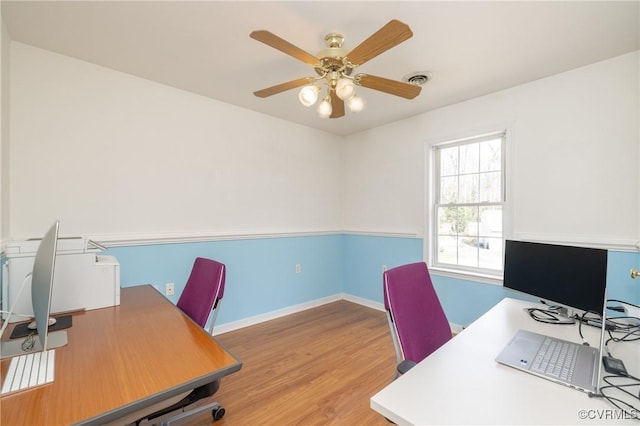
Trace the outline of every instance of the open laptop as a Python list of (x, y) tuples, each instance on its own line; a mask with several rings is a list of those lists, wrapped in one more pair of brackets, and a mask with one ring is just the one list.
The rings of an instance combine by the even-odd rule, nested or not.
[(497, 362), (567, 386), (590, 393), (598, 393), (602, 367), (601, 356), (605, 341), (606, 305), (603, 311), (603, 319), (601, 323), (600, 340), (598, 348), (543, 335), (525, 330), (520, 329), (496, 358)]

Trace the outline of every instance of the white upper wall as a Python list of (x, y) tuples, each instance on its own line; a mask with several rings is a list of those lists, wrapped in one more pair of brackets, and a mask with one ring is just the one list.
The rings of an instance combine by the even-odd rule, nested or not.
[[(40, 235), (54, 218), (61, 219), (65, 235), (86, 235), (105, 240), (142, 236), (209, 235), (335, 231), (340, 230), (425, 235), (426, 149), (430, 144), (508, 126), (513, 132), (509, 157), (509, 188), (514, 220), (511, 237), (629, 246), (640, 240), (640, 215), (639, 56), (637, 52), (416, 116), (344, 139), (20, 43), (11, 42), (11, 149), (10, 192), (9, 208), (3, 201), (2, 221), (11, 224), (7, 237), (14, 239)], [(428, 84), (420, 96), (429, 96)]]
[(27, 45), (11, 42), (11, 162), (10, 237), (14, 239), (40, 235), (55, 218), (61, 219), (61, 234), (88, 236), (104, 240), (144, 236), (174, 236), (337, 231), (341, 229), (342, 209), (340, 192), (343, 180), (343, 142), (333, 135), (297, 125)]
[[(511, 237), (632, 247), (640, 238), (640, 179), (638, 163), (640, 158), (639, 53), (629, 54), (458, 104), (436, 110), (347, 138), (344, 205), (345, 229), (366, 232), (402, 233), (425, 236), (426, 153), (430, 144), (490, 131), (507, 126), (512, 130), (511, 150), (508, 154), (508, 188), (513, 218)], [(429, 96), (428, 83), (420, 96)]]

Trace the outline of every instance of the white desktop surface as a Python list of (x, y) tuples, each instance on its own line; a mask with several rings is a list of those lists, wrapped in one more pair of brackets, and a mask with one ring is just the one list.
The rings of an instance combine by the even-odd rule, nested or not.
[[(370, 403), (372, 408), (396, 424), (578, 424), (640, 424), (634, 420), (606, 419), (611, 415), (616, 415), (620, 412), (605, 400), (598, 398), (591, 398), (585, 393), (497, 363), (495, 358), (507, 344), (519, 328), (581, 343), (577, 325), (550, 325), (535, 321), (523, 310), (536, 305), (513, 299), (504, 299), (493, 308), (434, 353), (372, 397)], [(617, 343), (610, 342), (608, 347), (614, 357), (622, 358), (630, 375), (640, 376), (640, 346), (639, 342)], [(583, 326), (583, 334), (590, 345), (599, 347), (599, 329)]]

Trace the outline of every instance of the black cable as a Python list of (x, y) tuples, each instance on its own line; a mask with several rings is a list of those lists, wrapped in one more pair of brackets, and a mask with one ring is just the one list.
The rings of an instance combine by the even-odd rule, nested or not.
[[(634, 329), (609, 330), (610, 340), (617, 342), (630, 342), (640, 340), (640, 328), (632, 328)], [(617, 337), (613, 336), (613, 332), (624, 333), (623, 337)]]
[(613, 310), (613, 311), (625, 313), (625, 308), (622, 306), (607, 306), (608, 311), (609, 310)]
[(30, 333), (24, 340), (21, 344), (21, 346), (22, 350), (26, 352), (30, 351), (34, 347), (35, 343), (35, 338), (34, 333)]
[[(608, 322), (616, 325), (616, 329), (640, 329), (640, 318), (635, 317), (631, 316), (620, 316), (616, 317), (608, 318)], [(637, 321), (636, 325), (628, 320)], [(628, 321), (622, 321), (626, 320)]]
[[(548, 310), (537, 308), (527, 308), (526, 310), (529, 314), (531, 318), (539, 322), (550, 324), (575, 324), (574, 320), (570, 318), (565, 320), (559, 318), (557, 312), (552, 310)], [(542, 316), (538, 315), (542, 313)]]
[[(623, 414), (625, 419), (633, 419), (640, 422), (640, 379), (626, 372), (605, 376), (601, 379), (607, 384), (601, 387), (598, 394), (589, 394), (590, 397), (599, 397), (605, 399)], [(602, 350), (612, 357), (607, 346), (609, 342), (626, 342), (640, 340), (640, 318), (628, 316), (624, 317), (606, 318), (605, 330), (609, 335)], [(584, 340), (582, 332), (582, 324), (598, 327), (602, 327), (604, 319), (600, 313), (592, 311), (586, 311), (579, 319), (579, 335)], [(635, 305), (615, 299), (609, 299), (606, 303), (613, 302), (621, 303), (640, 308)], [(622, 395), (613, 396), (611, 392), (619, 392), (628, 397), (626, 401), (621, 399)], [(636, 325), (625, 320), (637, 321)], [(594, 314), (597, 318), (589, 317), (589, 314)], [(613, 307), (615, 311), (620, 311), (617, 307)], [(607, 310), (613, 308), (607, 306)], [(623, 383), (616, 383), (623, 380)], [(613, 333), (621, 334), (617, 336)]]
[[(632, 328), (637, 327), (640, 331), (640, 318), (635, 316), (630, 316), (617, 316), (611, 317), (608, 321), (616, 324), (620, 328)], [(631, 303), (616, 299), (607, 299), (607, 304), (610, 302), (614, 302), (640, 309), (640, 306)], [(619, 312), (626, 312), (625, 306), (608, 306), (607, 309), (612, 310)], [(630, 320), (627, 322), (618, 322), (623, 319), (626, 320)], [(634, 321), (637, 324), (633, 324)]]
[[(611, 321), (616, 325), (612, 330), (608, 330), (609, 338), (605, 341), (604, 345), (604, 349), (610, 357), (611, 355), (608, 348), (609, 342), (630, 342), (640, 340), (640, 324), (634, 325), (623, 323), (622, 325), (618, 323), (614, 320)], [(616, 336), (615, 337), (613, 333), (620, 333), (624, 335)]]
[[(633, 393), (627, 390), (627, 388), (636, 387), (640, 388), (640, 380), (630, 375), (612, 375), (608, 376), (604, 376), (603, 381), (608, 385), (600, 387), (600, 393), (591, 396), (604, 398), (610, 403), (625, 414), (625, 418), (629, 419), (634, 419), (640, 421), (640, 404), (634, 401), (640, 401), (640, 391), (637, 393)], [(617, 390), (631, 397), (632, 403), (620, 399), (611, 395), (609, 390)], [(619, 379), (635, 381), (632, 383), (614, 383), (614, 380), (619, 380)], [(623, 408), (621, 405), (625, 406), (627, 408)]]
[(640, 309), (640, 306), (624, 301), (616, 299), (607, 299), (607, 302), (611, 302), (622, 303), (623, 305), (627, 305), (632, 306), (636, 308)]
[[(595, 325), (590, 323), (590, 320), (599, 320), (600, 322), (600, 327), (602, 324), (602, 317), (598, 312), (592, 311), (586, 311), (579, 317), (578, 324), (578, 330), (580, 337), (583, 342), (583, 344), (588, 345), (588, 344), (585, 339), (582, 332), (582, 324), (584, 323), (588, 325), (597, 326)], [(589, 314), (595, 314), (597, 318), (587, 318), (588, 313)]]

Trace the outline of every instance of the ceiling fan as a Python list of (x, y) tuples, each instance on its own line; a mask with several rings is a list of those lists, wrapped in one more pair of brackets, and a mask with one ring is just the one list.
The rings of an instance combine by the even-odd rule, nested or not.
[(304, 106), (314, 105), (318, 99), (322, 85), (327, 85), (327, 93), (318, 105), (318, 112), (321, 117), (338, 118), (345, 115), (345, 101), (348, 103), (350, 110), (356, 112), (362, 109), (364, 104), (361, 98), (355, 94), (355, 86), (360, 86), (409, 99), (415, 98), (421, 91), (421, 86), (363, 73), (352, 75), (354, 69), (390, 49), (410, 38), (413, 34), (409, 26), (397, 20), (392, 20), (349, 52), (342, 48), (344, 38), (341, 34), (331, 33), (325, 36), (326, 47), (315, 56), (266, 30), (253, 31), (249, 36), (313, 67), (318, 77), (304, 77), (253, 92), (255, 96), (264, 98), (285, 91), (303, 86), (299, 93), (299, 99)]

